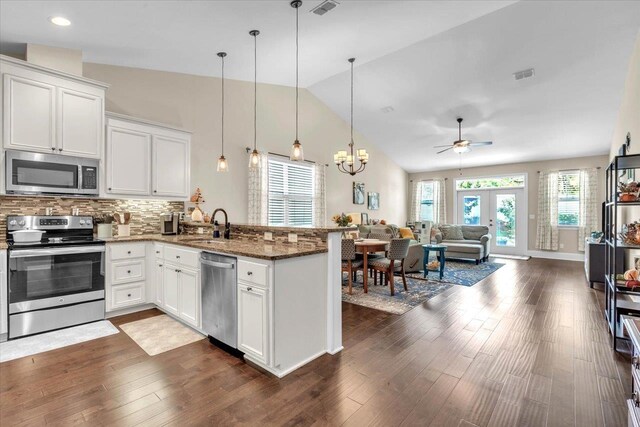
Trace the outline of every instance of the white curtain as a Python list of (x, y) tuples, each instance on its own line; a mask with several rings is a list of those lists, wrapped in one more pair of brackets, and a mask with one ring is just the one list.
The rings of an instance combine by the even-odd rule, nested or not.
[(558, 251), (558, 171), (555, 172), (540, 172), (538, 191), (538, 215), (536, 241), (536, 249)]
[(256, 225), (268, 225), (268, 154), (261, 154), (258, 167), (254, 168), (249, 168), (248, 193), (248, 223)]
[(408, 221), (411, 223), (414, 223), (420, 220), (420, 209), (422, 197), (422, 181), (412, 181), (411, 185), (410, 208)]
[(584, 169), (579, 171), (579, 218), (578, 249), (584, 252), (585, 238), (589, 236), (591, 232), (599, 230), (598, 217), (598, 206), (597, 187), (598, 173), (596, 168)]
[(434, 187), (433, 185), (434, 201), (433, 209), (434, 215), (434, 224), (447, 224), (446, 215), (446, 196), (445, 179), (433, 179)]
[(326, 165), (316, 163), (313, 167), (313, 177), (314, 181), (313, 190), (313, 227), (322, 227), (326, 226)]

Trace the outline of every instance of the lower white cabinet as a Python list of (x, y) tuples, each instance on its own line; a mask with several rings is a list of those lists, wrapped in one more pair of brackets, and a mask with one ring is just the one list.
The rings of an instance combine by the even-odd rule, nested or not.
[(154, 270), (153, 279), (155, 283), (155, 292), (153, 300), (156, 305), (161, 306), (164, 304), (164, 275), (163, 273), (164, 269), (164, 265), (162, 259), (156, 259), (154, 265)]
[(8, 289), (7, 276), (8, 272), (7, 263), (7, 254), (3, 249), (0, 253), (0, 341), (7, 339), (8, 327), (7, 319), (8, 315), (7, 311), (8, 303)]
[(269, 345), (269, 306), (268, 289), (264, 289), (251, 284), (243, 283), (238, 283), (238, 348), (242, 351), (252, 356), (265, 364), (269, 363), (268, 351)]
[(107, 262), (105, 286), (105, 299), (106, 311), (108, 312), (139, 305), (146, 303), (146, 274), (145, 267), (146, 243), (114, 243), (107, 246)]
[(114, 286), (110, 288), (111, 292), (110, 305), (111, 310), (115, 310), (137, 305), (144, 304), (145, 302), (145, 282), (138, 282), (124, 285)]
[(178, 306), (179, 302), (179, 283), (178, 270), (177, 266), (167, 264), (162, 267), (163, 297), (163, 303), (158, 306), (162, 307), (166, 311), (179, 317), (179, 310)]

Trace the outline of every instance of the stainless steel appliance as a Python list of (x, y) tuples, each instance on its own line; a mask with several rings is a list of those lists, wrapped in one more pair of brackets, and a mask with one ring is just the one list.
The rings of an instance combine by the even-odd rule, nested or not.
[(237, 262), (236, 258), (203, 252), (200, 259), (201, 265), (202, 318), (202, 328), (208, 335), (232, 348), (237, 350)]
[(7, 150), (5, 155), (6, 163), (6, 192), (14, 194), (46, 194), (86, 196), (99, 195), (99, 160), (59, 155)]
[[(91, 216), (7, 216), (8, 270), (8, 287), (9, 339), (103, 319), (105, 315), (105, 265), (104, 258), (105, 246), (104, 242), (93, 238), (93, 222)], [(40, 230), (44, 231), (40, 241), (25, 243), (15, 242), (11, 232), (24, 229)]]
[(178, 234), (179, 221), (181, 213), (179, 212), (170, 212), (168, 213), (162, 213), (160, 216), (160, 220), (161, 234), (166, 235), (174, 235)]

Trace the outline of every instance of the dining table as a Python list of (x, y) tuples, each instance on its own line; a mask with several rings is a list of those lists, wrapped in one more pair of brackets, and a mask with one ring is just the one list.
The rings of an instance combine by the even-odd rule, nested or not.
[(368, 253), (387, 252), (389, 243), (388, 241), (373, 239), (363, 239), (365, 240), (355, 242), (356, 252), (363, 253), (363, 283), (364, 293), (368, 293)]

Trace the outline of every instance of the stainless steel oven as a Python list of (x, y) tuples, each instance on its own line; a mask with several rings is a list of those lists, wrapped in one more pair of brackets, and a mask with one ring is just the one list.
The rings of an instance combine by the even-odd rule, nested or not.
[(99, 191), (98, 182), (99, 160), (59, 155), (7, 150), (5, 155), (6, 163), (6, 192), (11, 194), (46, 194), (69, 195), (81, 195), (85, 196), (98, 195)]
[(8, 216), (8, 229), (28, 228), (46, 230), (42, 240), (28, 243), (13, 242), (9, 233), (8, 268), (8, 289), (9, 339), (94, 321), (104, 319), (105, 315), (105, 242), (93, 239), (91, 217), (16, 217)]

